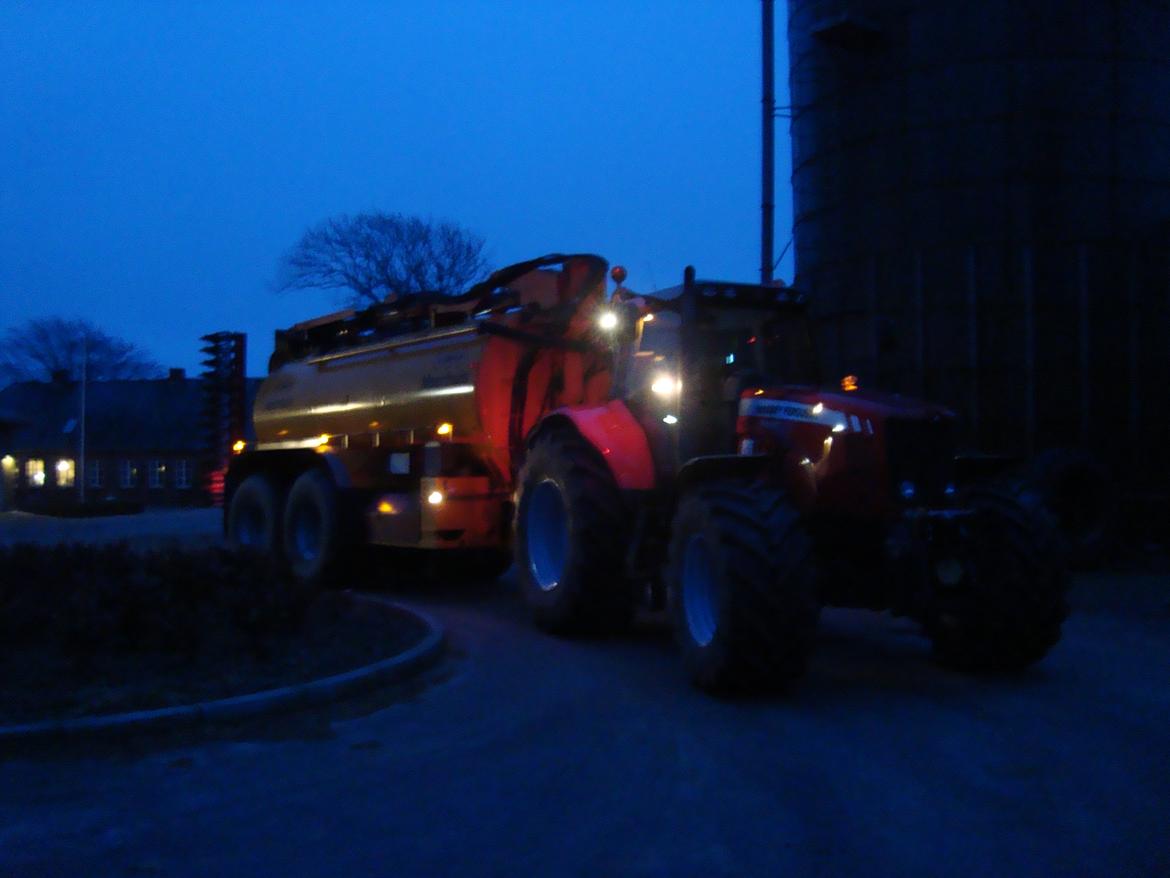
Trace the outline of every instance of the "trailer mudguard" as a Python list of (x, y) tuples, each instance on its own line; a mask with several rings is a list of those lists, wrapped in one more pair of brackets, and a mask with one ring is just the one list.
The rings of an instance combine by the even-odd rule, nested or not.
[(596, 448), (608, 465), (618, 487), (623, 490), (651, 490), (655, 483), (655, 467), (644, 429), (621, 400), (613, 400), (604, 405), (583, 407), (565, 407), (553, 411), (543, 420), (537, 432), (558, 422), (568, 422), (591, 444)]

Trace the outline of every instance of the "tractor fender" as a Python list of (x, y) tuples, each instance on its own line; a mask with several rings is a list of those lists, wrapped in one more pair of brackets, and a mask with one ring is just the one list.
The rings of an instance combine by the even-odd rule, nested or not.
[(678, 475), (677, 488), (679, 494), (701, 483), (719, 479), (738, 478), (750, 479), (759, 476), (769, 464), (771, 459), (765, 455), (709, 455), (693, 458), (682, 467)]
[(542, 420), (529, 439), (529, 445), (544, 430), (558, 426), (570, 426), (595, 448), (606, 463), (620, 490), (651, 490), (655, 483), (655, 467), (644, 429), (621, 400), (613, 400), (603, 406), (567, 407), (554, 410)]

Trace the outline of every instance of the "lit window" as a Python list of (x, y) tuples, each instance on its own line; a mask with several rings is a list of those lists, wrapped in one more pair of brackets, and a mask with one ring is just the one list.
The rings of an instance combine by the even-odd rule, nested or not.
[(138, 469), (131, 460), (122, 460), (120, 463), (120, 486), (123, 488), (132, 488), (136, 486), (138, 481)]
[(191, 488), (190, 469), (190, 462), (185, 459), (175, 460), (175, 486), (178, 488)]
[(41, 459), (30, 459), (26, 461), (25, 469), (26, 481), (29, 487), (43, 487), (45, 483), (44, 461)]
[(102, 461), (98, 460), (87, 461), (86, 468), (86, 483), (88, 487), (99, 488), (103, 486), (103, 472)]
[(156, 459), (150, 461), (148, 471), (148, 484), (150, 488), (162, 488), (165, 482), (166, 466), (164, 462)]
[(62, 459), (57, 461), (55, 466), (56, 478), (56, 483), (58, 487), (66, 488), (73, 487), (75, 483), (76, 473), (75, 462), (71, 459)]

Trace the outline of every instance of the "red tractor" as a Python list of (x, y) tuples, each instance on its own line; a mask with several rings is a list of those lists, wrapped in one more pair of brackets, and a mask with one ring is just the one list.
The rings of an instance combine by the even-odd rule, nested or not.
[(851, 376), (832, 389), (821, 389), (803, 296), (790, 288), (696, 280), (689, 268), (681, 286), (645, 297), (620, 287), (607, 295), (606, 262), (595, 255), (553, 255), (504, 268), (459, 297), (407, 296), (361, 311), (328, 315), (278, 332), (269, 376), (259, 391), (253, 416), (258, 441), (237, 451), (226, 481), (225, 527), (230, 543), (271, 552), (302, 580), (334, 582), (359, 543), (427, 550), (465, 561), (482, 575), (496, 575), (514, 558), (525, 597), (541, 627), (556, 632), (621, 628), (641, 603), (669, 608), (692, 679), (711, 691), (783, 683), (803, 672), (822, 604), (891, 610), (920, 621), (942, 660), (971, 669), (1012, 669), (1038, 661), (1060, 637), (1066, 581), (1044, 512), (1020, 485), (964, 490), (955, 482), (954, 416), (938, 406), (859, 389)]
[(783, 683), (803, 673), (822, 604), (888, 610), (917, 619), (946, 663), (972, 670), (1015, 670), (1041, 659), (1059, 639), (1065, 611), (1066, 579), (1046, 515), (1024, 487), (1005, 483), (993, 488), (960, 490), (955, 480), (954, 416), (943, 408), (903, 397), (864, 391), (850, 375), (832, 390), (820, 387), (803, 295), (789, 288), (697, 280), (689, 267), (681, 286), (644, 297), (619, 288), (597, 319), (614, 352), (614, 381), (606, 404), (563, 407), (547, 413), (529, 435), (524, 465), (519, 475), (515, 546), (519, 578), (539, 624), (550, 631), (622, 626), (640, 597), (670, 607), (678, 641), (691, 676), (703, 689), (724, 690)]

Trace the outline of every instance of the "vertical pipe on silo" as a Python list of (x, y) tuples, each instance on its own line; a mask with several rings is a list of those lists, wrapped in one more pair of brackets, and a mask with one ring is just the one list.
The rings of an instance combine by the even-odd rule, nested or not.
[(915, 342), (915, 378), (917, 383), (916, 392), (920, 397), (925, 394), (926, 382), (926, 336), (922, 257), (921, 251), (914, 250), (912, 258), (912, 286), (914, 298)]
[(977, 277), (977, 256), (975, 246), (967, 247), (966, 265), (969, 381), (968, 385), (969, 399), (969, 413), (972, 437), (980, 437), (979, 373), (980, 353), (979, 324), (979, 295)]
[(775, 117), (774, 82), (774, 33), (773, 0), (762, 0), (762, 176), (761, 261), (760, 274), (762, 284), (769, 284), (773, 279), (774, 211), (774, 139)]
[(1033, 251), (1031, 245), (1023, 245), (1021, 249), (1024, 337), (1025, 419), (1026, 452), (1029, 457), (1034, 454), (1036, 445), (1035, 329), (1035, 311)]
[(1127, 248), (1128, 365), (1129, 381), (1129, 446), (1132, 451), (1137, 451), (1139, 438), (1141, 409), (1140, 404), (1140, 390), (1142, 382), (1139, 353), (1140, 333), (1139, 292), (1139, 243), (1133, 242)]
[(881, 347), (880, 340), (878, 298), (878, 285), (879, 287), (877, 255), (870, 255), (869, 260), (867, 299), (867, 317), (869, 325), (871, 375), (867, 376), (870, 383), (876, 383), (879, 379)]
[(1087, 246), (1082, 242), (1077, 249), (1078, 321), (1079, 395), (1079, 440), (1082, 447), (1088, 447), (1090, 438), (1091, 386), (1090, 357), (1090, 311)]

